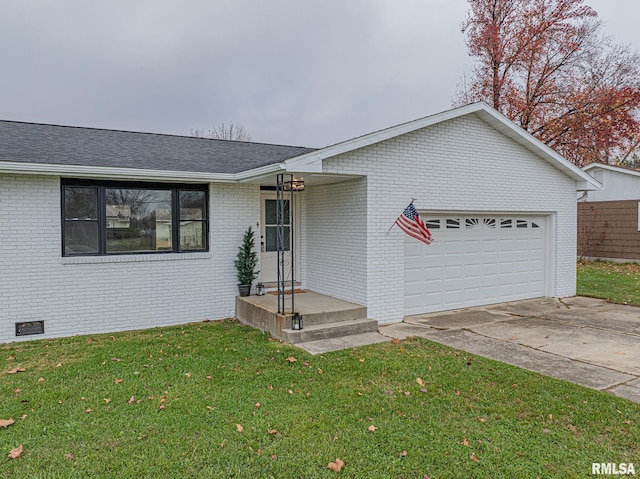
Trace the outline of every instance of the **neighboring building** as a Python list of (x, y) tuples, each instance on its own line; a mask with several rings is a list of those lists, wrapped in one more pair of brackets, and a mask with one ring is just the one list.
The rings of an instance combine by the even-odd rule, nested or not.
[(640, 201), (640, 171), (636, 170), (597, 163), (593, 163), (582, 168), (604, 186), (601, 191), (589, 191), (579, 200), (578, 209), (579, 232), (578, 237), (578, 252), (580, 257), (591, 259), (602, 259), (616, 261), (640, 261), (640, 219), (638, 205)]
[[(137, 329), (233, 316), (237, 290), (233, 260), (247, 226), (259, 229), (262, 282), (275, 281), (274, 215), (276, 174), (285, 173), (304, 178), (305, 186), (293, 210), (300, 287), (367, 306), (369, 317), (384, 323), (399, 322), (407, 315), (545, 296), (561, 297), (575, 295), (576, 221), (576, 191), (597, 190), (598, 182), (482, 102), (423, 118), (320, 149), (3, 121), (0, 127), (0, 341)], [(434, 242), (428, 247), (390, 226), (412, 199), (433, 233)], [(45, 335), (16, 337), (16, 324), (44, 321)]]

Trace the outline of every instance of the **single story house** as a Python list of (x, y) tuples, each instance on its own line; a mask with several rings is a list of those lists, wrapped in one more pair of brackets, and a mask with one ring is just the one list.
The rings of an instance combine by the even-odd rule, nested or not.
[[(538, 297), (564, 297), (576, 294), (576, 191), (598, 190), (599, 183), (484, 103), (475, 103), (375, 132), (320, 149), (6, 121), (0, 121), (0, 342), (137, 329), (233, 316), (237, 288), (233, 261), (245, 229), (250, 225), (259, 231), (262, 282), (276, 281), (270, 233), (276, 175), (283, 172), (305, 180), (305, 190), (297, 195), (295, 208), (296, 278), (302, 288), (366, 306), (369, 317), (384, 323), (400, 322), (408, 315)], [(413, 239), (392, 224), (412, 199), (434, 238), (430, 246)]]
[(585, 192), (579, 200), (578, 209), (578, 256), (589, 259), (601, 259), (620, 262), (633, 261), (640, 261), (640, 216), (638, 207), (640, 202), (640, 171), (633, 169), (596, 163), (592, 163), (582, 169), (600, 182), (604, 187), (600, 190)]

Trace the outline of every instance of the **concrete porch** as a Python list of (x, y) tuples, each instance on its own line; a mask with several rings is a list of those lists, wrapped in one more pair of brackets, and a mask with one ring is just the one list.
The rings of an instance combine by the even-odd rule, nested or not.
[[(280, 339), (289, 343), (298, 345), (331, 339), (341, 339), (345, 337), (352, 337), (363, 334), (377, 333), (378, 327), (378, 321), (367, 318), (367, 307), (310, 291), (295, 293), (295, 309), (303, 318), (303, 330), (291, 330), (291, 313), (283, 315), (277, 313), (278, 301), (277, 295), (267, 294), (260, 296), (236, 297), (236, 318), (243, 323), (268, 332), (275, 338)], [(291, 296), (287, 294), (285, 300), (285, 308), (287, 312), (291, 310)]]

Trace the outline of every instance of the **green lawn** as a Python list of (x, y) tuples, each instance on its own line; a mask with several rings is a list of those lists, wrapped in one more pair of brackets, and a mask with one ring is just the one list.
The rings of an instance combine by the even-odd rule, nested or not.
[[(15, 423), (0, 430), (0, 477), (35, 478), (114, 477), (121, 478), (191, 477), (196, 478), (243, 477), (463, 478), (582, 478), (590, 475), (592, 462), (636, 463), (640, 467), (640, 404), (417, 339), (315, 356), (270, 339), (267, 335), (231, 320), (136, 332), (0, 345), (1, 373), (0, 419), (14, 418)], [(338, 458), (346, 463), (338, 474), (326, 466)], [(21, 457), (8, 459), (10, 450), (23, 445)], [(8, 374), (19, 367), (25, 371)]]
[(640, 264), (628, 263), (623, 264), (597, 261), (578, 263), (577, 274), (577, 294), (581, 296), (587, 296), (605, 299), (615, 303), (635, 305), (640, 305)]

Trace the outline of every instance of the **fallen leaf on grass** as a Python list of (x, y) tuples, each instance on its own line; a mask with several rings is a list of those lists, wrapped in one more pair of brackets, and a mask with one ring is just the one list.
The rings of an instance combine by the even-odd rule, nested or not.
[(115, 384), (119, 384), (123, 382), (123, 379), (115, 379), (114, 382)]
[(16, 459), (20, 457), (22, 455), (23, 451), (23, 447), (21, 444), (19, 447), (11, 449), (11, 450), (8, 456), (11, 459)]
[(320, 368), (317, 369), (318, 374), (323, 374), (323, 370)]
[(94, 410), (90, 408), (87, 408), (85, 411), (85, 413), (90, 413), (94, 412)]
[(186, 373), (185, 376), (187, 376), (189, 379), (192, 375), (192, 373), (190, 372)]
[(0, 420), (0, 427), (6, 428), (11, 425), (14, 424), (15, 421), (11, 418), (7, 419), (9, 420)]
[(403, 450), (400, 456), (402, 457), (406, 457), (408, 453), (407, 452), (405, 449), (404, 452)]
[(12, 355), (8, 357), (5, 359), (8, 361), (10, 361), (15, 359), (15, 356)]
[(286, 360), (291, 363), (293, 363), (297, 361), (298, 360), (294, 357), (290, 356), (288, 356)]
[(120, 360), (122, 359), (115, 357), (114, 357), (110, 359), (113, 361), (118, 362), (122, 361)]
[(66, 453), (64, 456), (65, 458), (70, 459), (74, 459), (74, 458), (73, 454), (69, 453)]
[(401, 341), (399, 339), (395, 338), (392, 341), (393, 344), (399, 344)]
[(17, 367), (7, 372), (7, 374), (15, 374), (21, 372), (25, 372), (25, 368)]
[(373, 425), (371, 425), (368, 427), (368, 431), (373, 432), (375, 432), (378, 428)]
[(236, 428), (238, 432), (243, 432), (244, 430), (243, 426), (240, 424), (236, 424)]
[(134, 396), (131, 396), (131, 397), (128, 402), (129, 405), (131, 405), (135, 400)]
[(344, 462), (338, 458), (334, 462), (330, 462), (327, 467), (331, 470), (335, 472), (340, 472), (343, 466), (344, 466)]
[(467, 438), (465, 437), (461, 443), (461, 444), (465, 446), (469, 446), (470, 444)]
[(38, 379), (38, 383), (42, 383), (46, 380), (42, 377), (41, 377)]
[(475, 454), (471, 454), (469, 458), (475, 462), (480, 462), (480, 460)]
[(425, 382), (420, 378), (418, 378), (420, 377), (416, 378), (416, 382), (421, 386), (423, 387), (425, 386)]

